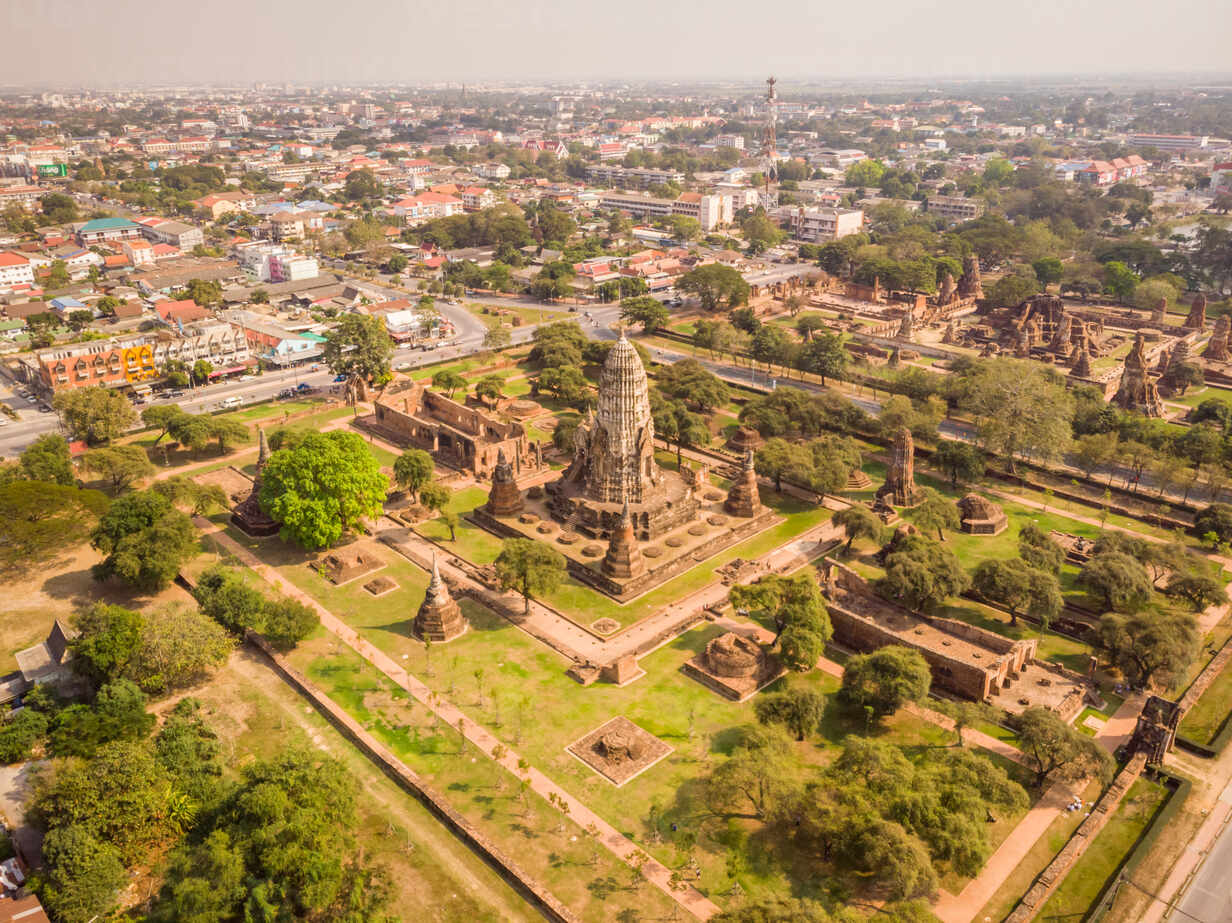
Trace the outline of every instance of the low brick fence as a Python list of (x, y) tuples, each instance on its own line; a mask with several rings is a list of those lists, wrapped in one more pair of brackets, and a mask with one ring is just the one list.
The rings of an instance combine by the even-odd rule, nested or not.
[(1005, 920), (1005, 923), (1029, 923), (1038, 913), (1113, 814), (1134, 782), (1145, 769), (1146, 755), (1138, 752), (1130, 761), (1100, 798), (1092, 812), (1077, 829), (1066, 844), (1038, 877), (1016, 907)]
[(444, 797), (404, 764), (349, 715), (292, 666), (259, 635), (249, 632), (245, 640), (268, 659), (278, 673), (303, 696), (346, 738), (385, 773), (392, 781), (422, 804), (455, 835), (484, 860), (547, 919), (559, 923), (578, 923), (579, 918), (546, 889), (543, 884), (525, 872), (494, 843), (451, 806)]

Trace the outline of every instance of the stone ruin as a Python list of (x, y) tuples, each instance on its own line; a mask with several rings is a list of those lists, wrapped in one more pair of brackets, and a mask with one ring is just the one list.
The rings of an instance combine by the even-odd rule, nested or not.
[(440, 574), (438, 563), (434, 552), (432, 563), (432, 575), (423, 601), (412, 623), (412, 629), (416, 637), (438, 643), (453, 640), (466, 632), (468, 624), (460, 608)]
[(608, 548), (602, 564), (603, 572), (609, 576), (625, 579), (637, 576), (645, 571), (645, 563), (643, 557), (639, 552), (628, 504), (627, 502), (623, 508), (619, 523), (612, 531)]
[(734, 452), (742, 456), (749, 451), (755, 451), (764, 443), (764, 439), (756, 429), (744, 426), (739, 426), (732, 435), (728, 442), (728, 447)]
[(261, 474), (270, 454), (269, 446), (264, 429), (258, 429), (258, 456), (251, 490), (247, 497), (234, 508), (230, 518), (232, 523), (250, 537), (267, 537), (279, 533), (281, 525), (262, 510), (259, 501), (259, 495), (261, 487)]
[(884, 484), (877, 492), (878, 499), (887, 498), (896, 506), (915, 506), (922, 499), (921, 494), (914, 481), (914, 442), (910, 429), (901, 426), (895, 436), (891, 451), (891, 459)]
[(672, 751), (670, 746), (621, 715), (612, 719), (569, 746), (568, 751), (592, 769), (619, 787), (654, 764)]
[(786, 672), (779, 661), (754, 640), (733, 632), (728, 632), (709, 641), (704, 650), (681, 666), (683, 672), (724, 697), (738, 702), (746, 700), (767, 684)]
[(953, 302), (957, 296), (958, 287), (951, 273), (947, 270), (943, 276), (937, 300), (938, 304), (943, 306), (947, 306)]
[(1150, 317), (1150, 323), (1161, 330), (1167, 325), (1167, 297), (1161, 297)]
[(328, 579), (336, 585), (342, 585), (385, 567), (385, 562), (364, 551), (342, 549), (325, 555), (315, 567)]
[(976, 535), (998, 535), (1008, 527), (1008, 517), (1001, 507), (986, 497), (970, 492), (956, 503), (960, 514), (960, 527), (963, 532)]
[(733, 481), (724, 505), (725, 511), (731, 515), (746, 518), (754, 518), (764, 510), (760, 497), (757, 477), (754, 466), (754, 452), (750, 449), (746, 451), (743, 464), (739, 474)]
[(975, 254), (965, 258), (963, 264), (963, 272), (957, 284), (957, 291), (959, 296), (980, 299), (985, 297), (982, 287), (979, 258)]
[(1205, 329), (1206, 323), (1206, 316), (1207, 300), (1204, 294), (1200, 294), (1196, 295), (1191, 303), (1189, 312), (1182, 326), (1186, 329), (1197, 330), (1201, 330)]
[(1202, 356), (1209, 361), (1224, 362), (1229, 361), (1229, 335), (1232, 330), (1232, 322), (1227, 315), (1222, 315), (1216, 319), (1212, 336)]
[(1090, 352), (1084, 348), (1077, 351), (1069, 374), (1072, 377), (1090, 379), (1093, 373)]
[(1183, 393), (1185, 387), (1180, 378), (1182, 368), (1190, 363), (1190, 343), (1185, 339), (1178, 340), (1170, 353), (1165, 353), (1166, 359), (1160, 358), (1164, 365), (1157, 384), (1161, 393), (1168, 396), (1176, 396)]
[(1151, 417), (1159, 418), (1164, 416), (1164, 409), (1157, 385), (1150, 375), (1145, 354), (1145, 339), (1138, 335), (1130, 352), (1126, 357), (1120, 382), (1112, 402), (1118, 406)]
[(486, 507), (487, 511), (494, 516), (513, 516), (522, 512), (524, 508), (523, 496), (516, 483), (512, 464), (508, 462), (502, 448), (498, 453), (497, 461), (493, 471), (492, 486)]
[(897, 337), (902, 340), (911, 341), (914, 335), (914, 314), (911, 306), (908, 306), (903, 314), (897, 334)]

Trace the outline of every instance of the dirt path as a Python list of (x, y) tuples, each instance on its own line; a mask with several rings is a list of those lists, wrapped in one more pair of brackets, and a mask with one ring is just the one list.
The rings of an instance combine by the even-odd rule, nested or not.
[(498, 759), (492, 755), (500, 741), (451, 702), (435, 693), (391, 658), (361, 637), (358, 633), (309, 595), (290, 584), (273, 568), (263, 563), (213, 523), (199, 517), (196, 522), (200, 529), (281, 593), (299, 601), (316, 611), (324, 627), (466, 738), (515, 777), (528, 779), (532, 790), (542, 797), (567, 804), (569, 817), (584, 828), (593, 827), (599, 831), (597, 840), (630, 868), (639, 867), (647, 880), (696, 918), (704, 920), (718, 913), (719, 908), (690, 885), (673, 887), (669, 870), (574, 797), (532, 766), (524, 773), (518, 768), (521, 755), (502, 745), (502, 757)]

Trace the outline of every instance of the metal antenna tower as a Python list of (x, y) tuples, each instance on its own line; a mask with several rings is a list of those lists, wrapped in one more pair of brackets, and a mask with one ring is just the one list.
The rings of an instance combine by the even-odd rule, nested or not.
[(777, 141), (776, 137), (777, 105), (776, 78), (772, 76), (766, 80), (767, 89), (766, 100), (767, 109), (762, 139), (761, 156), (767, 189), (772, 176), (776, 173), (776, 163)]

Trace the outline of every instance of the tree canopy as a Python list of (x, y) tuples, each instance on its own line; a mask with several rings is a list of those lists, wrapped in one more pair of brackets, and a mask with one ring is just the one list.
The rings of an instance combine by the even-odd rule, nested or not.
[(379, 517), (389, 486), (388, 480), (361, 437), (353, 433), (332, 431), (325, 433), (311, 433), (293, 449), (280, 449), (272, 454), (263, 468), (259, 500), (263, 510), (282, 526), (281, 537), (311, 551), (332, 545), (345, 533), (358, 527), (362, 519)]

